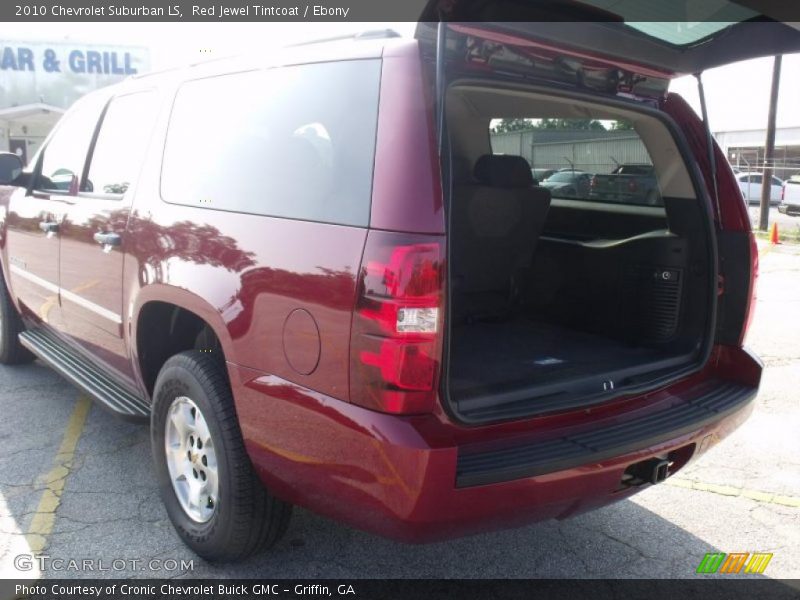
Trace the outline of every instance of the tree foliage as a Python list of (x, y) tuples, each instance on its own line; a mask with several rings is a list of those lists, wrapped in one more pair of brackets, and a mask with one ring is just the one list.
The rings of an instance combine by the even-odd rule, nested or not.
[(535, 124), (531, 119), (517, 118), (509, 118), (505, 119), (501, 119), (493, 128), (493, 133), (506, 133), (530, 130), (535, 128)]
[(538, 129), (558, 129), (581, 130), (591, 130), (604, 131), (605, 128), (601, 122), (597, 120), (587, 119), (565, 119), (557, 118), (555, 119), (542, 119), (538, 124)]
[(611, 130), (624, 130), (628, 131), (635, 130), (631, 122), (626, 120), (616, 120), (612, 125)]
[(591, 119), (579, 119), (547, 118), (536, 121), (531, 119), (517, 118), (507, 118), (501, 120), (491, 129), (495, 133), (505, 133), (543, 129), (586, 130), (604, 131), (606, 129), (600, 121)]

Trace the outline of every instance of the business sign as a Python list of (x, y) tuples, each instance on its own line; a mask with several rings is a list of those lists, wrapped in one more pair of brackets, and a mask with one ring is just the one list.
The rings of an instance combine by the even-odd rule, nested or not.
[(54, 43), (40, 42), (5, 42), (0, 39), (0, 108), (40, 102), (66, 108), (79, 97), (90, 91), (119, 81), (129, 76), (150, 70), (149, 52), (146, 48), (133, 46), (105, 46), (58, 42)]

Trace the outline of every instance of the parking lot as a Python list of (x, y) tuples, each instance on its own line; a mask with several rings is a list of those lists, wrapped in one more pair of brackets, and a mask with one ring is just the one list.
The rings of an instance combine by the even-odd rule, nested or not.
[[(773, 206), (769, 212), (769, 224), (777, 223), (780, 234), (797, 233), (800, 229), (800, 216), (792, 216), (780, 213), (777, 208)], [(751, 221), (754, 228), (758, 227), (759, 217), (759, 207), (751, 203), (748, 208)]]
[(39, 362), (19, 368), (0, 368), (0, 578), (39, 575), (36, 563), (31, 572), (20, 572), (29, 562), (17, 558), (40, 550), (53, 559), (102, 559), (106, 568), (116, 559), (115, 568), (103, 571), (60, 571), (48, 562), (41, 575), (51, 577), (123, 576), (164, 577), (423, 577), (446, 578), (479, 577), (691, 577), (706, 552), (767, 552), (775, 554), (763, 575), (778, 578), (800, 578), (800, 373), (800, 251), (791, 246), (763, 247), (757, 313), (748, 340), (767, 365), (754, 414), (741, 429), (670, 480), (621, 503), (565, 521), (551, 521), (518, 529), (425, 546), (409, 546), (386, 541), (297, 509), (287, 535), (272, 551), (237, 566), (214, 566), (195, 558), (180, 542), (164, 512), (152, 472), (147, 428), (122, 422), (89, 403), (79, 392)]

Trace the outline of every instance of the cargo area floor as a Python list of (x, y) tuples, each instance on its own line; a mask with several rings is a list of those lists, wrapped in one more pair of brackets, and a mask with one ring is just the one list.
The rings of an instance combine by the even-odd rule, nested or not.
[(476, 323), (457, 326), (453, 330), (451, 340), (450, 371), (450, 398), (461, 400), (493, 393), (503, 393), (516, 389), (579, 379), (589, 376), (600, 375), (659, 361), (670, 356), (666, 352), (646, 347), (627, 345), (618, 341), (588, 333), (572, 330), (554, 324), (520, 318), (504, 322)]

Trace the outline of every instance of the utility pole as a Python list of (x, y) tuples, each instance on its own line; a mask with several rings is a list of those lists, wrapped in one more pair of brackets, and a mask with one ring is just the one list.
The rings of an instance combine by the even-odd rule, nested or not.
[(760, 209), (759, 229), (765, 232), (768, 228), (769, 222), (769, 211), (771, 195), (773, 171), (777, 106), (782, 60), (782, 56), (778, 55), (774, 57), (773, 71), (768, 118), (764, 168), (763, 172)]

